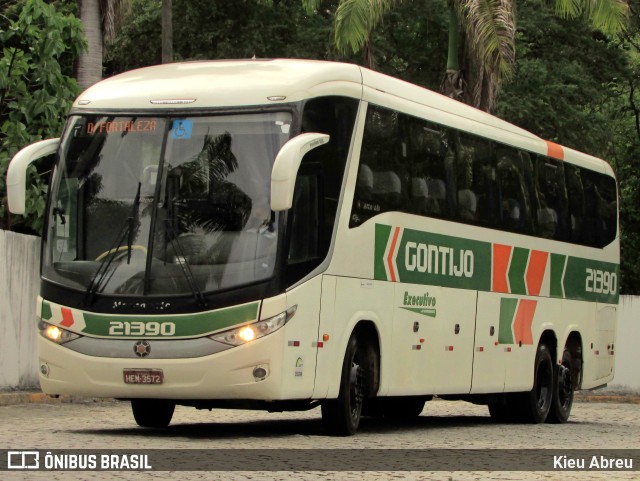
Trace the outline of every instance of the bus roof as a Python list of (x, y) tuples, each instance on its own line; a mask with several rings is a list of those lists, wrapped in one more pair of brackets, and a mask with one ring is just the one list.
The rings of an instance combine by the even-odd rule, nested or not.
[[(181, 62), (142, 68), (119, 74), (99, 82), (82, 93), (73, 105), (74, 111), (88, 110), (95, 111), (123, 110), (132, 111), (175, 108), (192, 109), (216, 107), (257, 106), (293, 102), (325, 95), (341, 95), (361, 99), (421, 117), (545, 155), (558, 156), (548, 142), (525, 130), (489, 114), (429, 90), (353, 64), (309, 60), (278, 59), (274, 60), (233, 60)], [(612, 174), (611, 168), (601, 160), (567, 148), (561, 148), (562, 158), (591, 169)]]

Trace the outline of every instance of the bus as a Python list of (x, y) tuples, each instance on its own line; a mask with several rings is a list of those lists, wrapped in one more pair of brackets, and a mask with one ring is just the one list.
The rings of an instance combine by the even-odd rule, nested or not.
[(37, 304), (39, 375), (44, 393), (130, 400), (134, 419), (142, 427), (167, 427), (178, 404), (203, 409), (228, 408), (294, 411), (320, 407), (324, 426), (333, 435), (354, 435), (362, 417), (415, 417), (433, 397), (487, 405), (491, 417), (500, 422), (564, 423), (570, 415), (575, 391), (605, 386), (613, 378), (619, 281), (619, 234), (616, 178), (607, 162), (542, 139), (495, 117), (428, 90), (352, 64), (286, 59), (184, 62), (139, 69), (103, 80), (82, 93), (72, 106), (62, 136), (23, 148), (11, 161), (7, 176), (10, 211), (24, 212), (26, 168), (37, 159), (54, 156), (42, 243), (41, 288)]

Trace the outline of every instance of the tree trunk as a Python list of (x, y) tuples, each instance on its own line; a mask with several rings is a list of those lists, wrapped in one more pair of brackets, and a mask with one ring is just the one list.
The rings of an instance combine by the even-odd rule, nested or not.
[(80, 19), (83, 25), (85, 34), (87, 41), (87, 50), (82, 52), (77, 60), (75, 76), (80, 86), (83, 90), (87, 88), (102, 79), (103, 39), (99, 0), (81, 0), (79, 3)]
[(172, 18), (172, 0), (163, 0), (162, 5), (162, 64), (173, 62), (173, 41)]
[(449, 20), (448, 55), (447, 62), (447, 69), (441, 85), (441, 92), (445, 95), (456, 100), (463, 101), (464, 91), (465, 85), (463, 73), (459, 65), (459, 42), (460, 34), (458, 18), (454, 7), (450, 5)]

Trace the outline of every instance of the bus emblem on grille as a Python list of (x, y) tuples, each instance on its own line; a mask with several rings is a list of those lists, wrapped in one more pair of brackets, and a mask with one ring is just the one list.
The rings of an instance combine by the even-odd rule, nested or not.
[(139, 357), (145, 357), (149, 355), (151, 350), (150, 344), (146, 341), (145, 340), (141, 340), (136, 342), (133, 349), (135, 354)]

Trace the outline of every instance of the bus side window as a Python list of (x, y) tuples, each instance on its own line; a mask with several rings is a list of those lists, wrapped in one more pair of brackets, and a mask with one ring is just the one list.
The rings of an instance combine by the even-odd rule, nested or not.
[(613, 178), (591, 171), (583, 171), (585, 182), (585, 199), (586, 215), (585, 244), (597, 247), (603, 247), (610, 243), (615, 237), (617, 233), (617, 217), (616, 190), (615, 181)]
[(585, 193), (581, 173), (581, 169), (575, 165), (567, 164), (565, 167), (565, 172), (569, 212), (569, 221), (570, 241), (577, 243), (585, 243), (585, 238), (584, 232), (585, 226)]
[(498, 150), (497, 177), (500, 190), (500, 207), (499, 216), (502, 228), (509, 231), (529, 234), (532, 232), (531, 211), (532, 172), (531, 161), (528, 154), (506, 146), (501, 146)]
[(537, 211), (537, 234), (542, 237), (558, 240), (567, 240), (567, 203), (563, 164), (553, 159), (542, 156), (538, 156), (536, 164), (536, 176), (537, 198), (538, 202)]
[(402, 186), (407, 182), (405, 165), (406, 167), (407, 144), (403, 142), (400, 133), (400, 114), (388, 109), (370, 105), (367, 112), (367, 116), (362, 143), (360, 162), (350, 222), (350, 227), (356, 227), (375, 215), (392, 210), (402, 210), (405, 204), (404, 197), (406, 190)]
[(495, 169), (494, 162), (494, 148), (490, 141), (466, 135), (461, 135), (455, 143), (455, 180), (457, 192), (456, 202), (458, 217), (462, 222), (486, 226), (494, 226), (496, 222), (494, 211), (496, 203)]
[(409, 122), (410, 136), (410, 154), (411, 174), (409, 202), (410, 210), (414, 214), (445, 218), (449, 217), (449, 208), (447, 198), (446, 169), (447, 146), (445, 128), (420, 119), (414, 118)]

